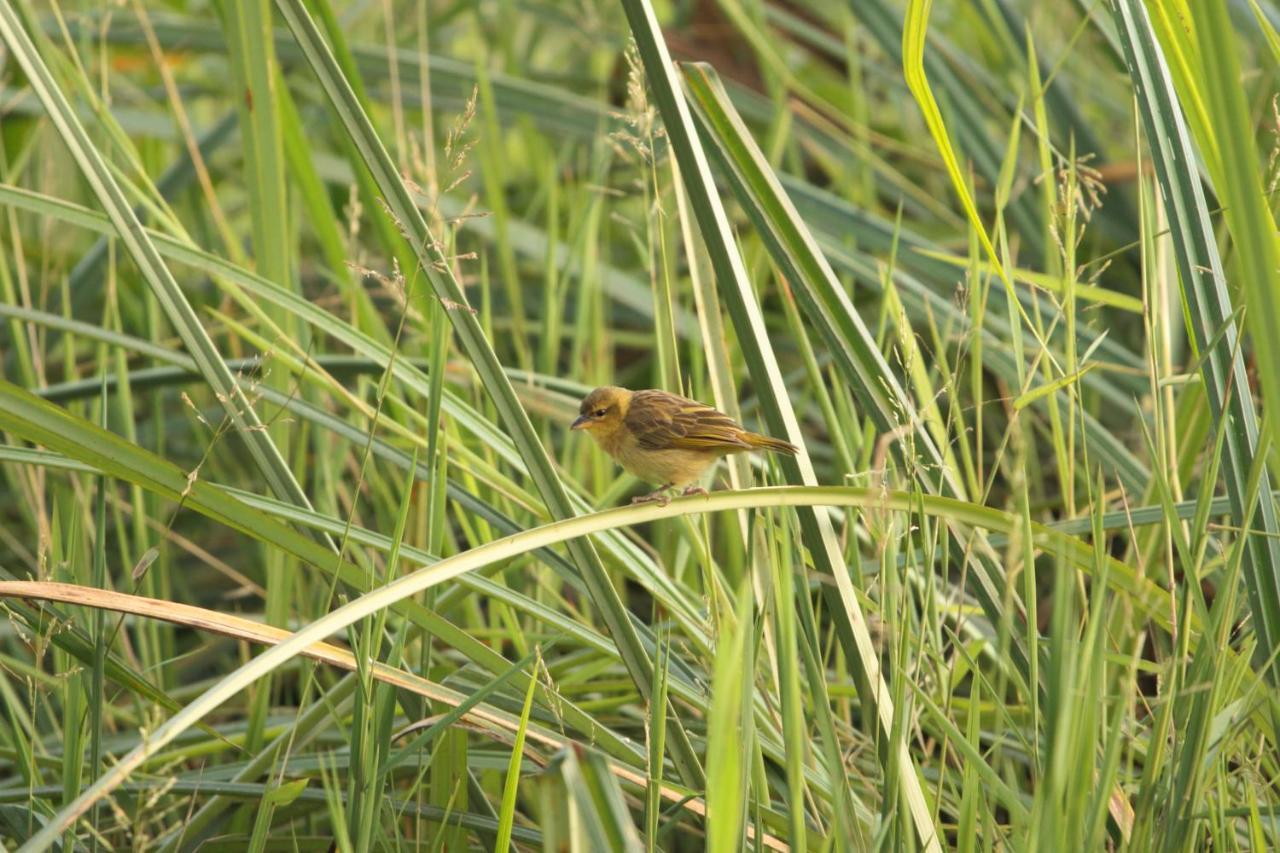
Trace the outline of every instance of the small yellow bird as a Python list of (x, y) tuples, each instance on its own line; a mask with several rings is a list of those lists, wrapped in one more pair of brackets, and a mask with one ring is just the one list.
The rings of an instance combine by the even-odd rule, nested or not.
[(692, 485), (723, 455), (763, 449), (795, 455), (797, 448), (788, 442), (748, 431), (728, 416), (707, 405), (660, 390), (631, 391), (620, 387), (604, 386), (594, 390), (582, 400), (579, 417), (570, 425), (572, 430), (585, 430), (600, 447), (627, 471), (645, 481), (662, 485), (650, 494), (633, 499), (633, 503), (656, 501), (664, 505), (671, 499), (665, 494), (671, 488), (685, 487), (684, 494), (705, 494), (705, 489)]

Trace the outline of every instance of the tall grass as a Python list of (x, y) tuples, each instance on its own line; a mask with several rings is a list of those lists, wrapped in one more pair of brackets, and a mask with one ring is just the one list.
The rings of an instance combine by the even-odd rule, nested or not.
[[(1260, 849), (1280, 844), (1275, 660), (1280, 651), (1280, 526), (1276, 506), (1276, 338), (1279, 11), (1269, 2), (1039, 4), (922, 2), (442, 3), (424, 1), (123, 4), (0, 2), (0, 837), (6, 849), (502, 849), (507, 850)], [(581, 395), (601, 383), (680, 390), (801, 447), (796, 459), (729, 459), (712, 495), (631, 507), (642, 486), (566, 429)]]

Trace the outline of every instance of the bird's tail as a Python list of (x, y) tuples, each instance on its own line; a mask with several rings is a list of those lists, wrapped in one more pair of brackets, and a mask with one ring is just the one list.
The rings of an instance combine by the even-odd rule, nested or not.
[(789, 442), (756, 433), (745, 432), (739, 437), (754, 448), (794, 455), (798, 452), (798, 448)]

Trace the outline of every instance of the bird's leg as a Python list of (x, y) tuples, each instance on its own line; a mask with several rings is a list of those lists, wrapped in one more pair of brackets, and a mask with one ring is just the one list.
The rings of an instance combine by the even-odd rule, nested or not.
[(683, 496), (700, 495), (707, 495), (708, 493), (707, 489), (703, 487), (695, 485), (692, 485), (685, 488), (682, 493)]
[(666, 494), (667, 490), (671, 488), (671, 484), (667, 483), (650, 493), (646, 495), (634, 497), (631, 504), (640, 504), (652, 502), (657, 502), (661, 506), (665, 506), (670, 502), (671, 498)]

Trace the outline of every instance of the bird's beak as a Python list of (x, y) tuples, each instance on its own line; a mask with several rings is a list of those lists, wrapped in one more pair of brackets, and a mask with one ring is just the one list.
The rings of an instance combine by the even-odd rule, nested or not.
[(586, 428), (591, 422), (589, 417), (585, 415), (581, 415), (571, 424), (570, 429), (575, 430)]

